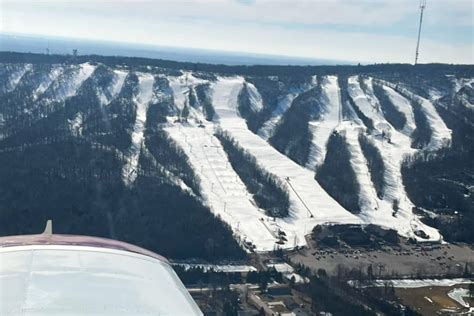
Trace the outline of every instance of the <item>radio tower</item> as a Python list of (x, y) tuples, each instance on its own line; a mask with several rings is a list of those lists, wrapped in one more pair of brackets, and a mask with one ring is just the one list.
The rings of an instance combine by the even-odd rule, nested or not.
[(418, 60), (419, 52), (419, 48), (421, 32), (423, 16), (423, 13), (426, 6), (426, 0), (421, 0), (420, 3), (420, 16), (419, 27), (417, 44), (416, 48), (415, 65), (417, 64)]

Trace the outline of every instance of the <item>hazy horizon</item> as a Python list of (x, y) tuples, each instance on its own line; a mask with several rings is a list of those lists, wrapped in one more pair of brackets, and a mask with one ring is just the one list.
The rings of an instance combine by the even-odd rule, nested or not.
[[(1, 5), (1, 14), (0, 32), (41, 36), (50, 36), (97, 41), (122, 42), (139, 45), (156, 45), (162, 47), (187, 48), (275, 56), (292, 56), (305, 59), (379, 63), (413, 63), (414, 59), (419, 17), (419, 1), (401, 0), (396, 1), (348, 0), (319, 1), (217, 0), (140, 1), (120, 0), (78, 1), (50, 0), (37, 1), (27, 0), (2, 0)], [(425, 12), (420, 49), (419, 63), (438, 62), (472, 64), (474, 52), (472, 41), (474, 24), (472, 2), (468, 0), (455, 0), (451, 1), (433, 0), (428, 2)]]
[(79, 55), (94, 55), (92, 54), (111, 56), (139, 57), (172, 60), (183, 62), (192, 62), (216, 64), (237, 65), (338, 65), (356, 64), (356, 62), (338, 60), (311, 58), (292, 56), (266, 54), (238, 51), (229, 51), (214, 49), (206, 49), (190, 47), (178, 47), (148, 44), (144, 44), (114, 41), (102, 41), (78, 38), (72, 38), (27, 34), (4, 33), (0, 32), (0, 51), (24, 52), (25, 53), (46, 53), (48, 49), (50, 54), (71, 54), (73, 49), (77, 49)]

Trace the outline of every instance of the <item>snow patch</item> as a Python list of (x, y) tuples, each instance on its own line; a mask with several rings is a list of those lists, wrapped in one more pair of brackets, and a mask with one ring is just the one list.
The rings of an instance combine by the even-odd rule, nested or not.
[(448, 293), (448, 295), (449, 297), (457, 302), (462, 306), (468, 308), (470, 307), (469, 303), (467, 303), (464, 299), (464, 297), (469, 297), (469, 290), (464, 288), (456, 288), (452, 290)]
[[(473, 279), (459, 278), (452, 279), (406, 279), (384, 280), (376, 280), (370, 283), (370, 286), (384, 287), (387, 282), (391, 283), (395, 288), (410, 288), (433, 287), (448, 287), (460, 284), (469, 284), (473, 283)], [(350, 285), (354, 283), (353, 281), (349, 281)]]
[(447, 75), (447, 76), (451, 81), (453, 84), (453, 95), (458, 93), (464, 86), (468, 86), (473, 87), (474, 83), (474, 78), (457, 78), (453, 75)]
[(80, 136), (82, 135), (83, 127), (83, 116), (81, 112), (79, 112), (75, 115), (74, 119), (70, 120), (68, 118), (68, 122), (69, 128), (71, 132), (74, 136)]
[(286, 263), (274, 263), (272, 264), (267, 264), (267, 267), (272, 268), (273, 268), (278, 272), (282, 273), (283, 277), (287, 278), (286, 279), (291, 281), (293, 279), (295, 283), (309, 283), (309, 279), (298, 274), (294, 272), (294, 271), (293, 267), (292, 267)]
[(204, 272), (213, 271), (217, 272), (232, 273), (243, 273), (253, 271), (258, 271), (254, 266), (246, 265), (229, 265), (215, 264), (193, 263), (173, 263), (172, 265), (176, 266), (180, 266), (187, 270), (195, 268), (200, 268), (204, 270)]

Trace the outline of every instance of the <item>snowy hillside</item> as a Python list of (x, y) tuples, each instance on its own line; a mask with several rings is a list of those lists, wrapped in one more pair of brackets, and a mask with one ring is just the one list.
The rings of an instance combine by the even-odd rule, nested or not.
[[(118, 163), (109, 166), (116, 169), (126, 191), (141, 186), (142, 177), (153, 178), (182, 192), (208, 209), (230, 227), (236, 240), (247, 250), (265, 251), (306, 245), (305, 237), (316, 225), (336, 223), (373, 224), (397, 230), (400, 235), (421, 240), (439, 240), (443, 238), (438, 230), (421, 222), (404, 184), (402, 169), (406, 161), (421, 154), (449, 149), (453, 142), (453, 132), (438, 111), (441, 104), (392, 77), (378, 74), (311, 74), (297, 77), (283, 76), (227, 75), (198, 71), (169, 71), (154, 67), (130, 68), (93, 63), (65, 64), (1, 63), (0, 68), (0, 153), (21, 152), (33, 147), (60, 143), (67, 139), (75, 139), (114, 156)], [(453, 81), (449, 98), (456, 96), (468, 111), (472, 110), (472, 78), (459, 78)], [(288, 209), (279, 215), (271, 213), (259, 197), (259, 192), (274, 192), (278, 189), (288, 203)], [(245, 168), (236, 168), (236, 152), (245, 160)], [(234, 157), (223, 142), (222, 135), (231, 141)], [(114, 210), (109, 210), (106, 216), (109, 223), (115, 223)], [(351, 172), (340, 174), (345, 169), (330, 170), (335, 165), (345, 166)], [(112, 234), (115, 229), (115, 224), (109, 227)], [(329, 144), (336, 136), (338, 143)], [(170, 157), (171, 152), (180, 159)]]

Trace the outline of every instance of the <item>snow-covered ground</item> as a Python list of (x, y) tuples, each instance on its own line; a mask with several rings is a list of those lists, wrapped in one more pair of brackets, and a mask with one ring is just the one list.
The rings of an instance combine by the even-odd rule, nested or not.
[[(399, 288), (413, 288), (441, 286), (446, 287), (453, 286), (459, 284), (470, 284), (474, 282), (474, 280), (470, 279), (460, 278), (456, 278), (452, 279), (407, 279), (385, 280), (376, 280), (371, 282), (370, 286), (376, 286), (383, 287), (387, 282), (392, 283), (394, 287)], [(349, 281), (350, 284), (354, 282)]]
[[(269, 119), (256, 134), (249, 130), (245, 121), (238, 113), (238, 95), (246, 82), (252, 108), (256, 113), (263, 108), (262, 98), (257, 88), (242, 77), (218, 77), (216, 81), (198, 78), (188, 71), (179, 76), (165, 76), (169, 81), (176, 109), (180, 111), (189, 100), (189, 94), (197, 85), (208, 83), (215, 113), (214, 122), (206, 121), (201, 107), (191, 108), (188, 122), (176, 122), (175, 117), (169, 117), (165, 130), (185, 152), (200, 181), (202, 198), (212, 212), (228, 223), (240, 241), (254, 244), (257, 251), (271, 251), (277, 247), (288, 248), (306, 244), (305, 237), (316, 225), (326, 223), (372, 223), (397, 230), (401, 235), (413, 237), (415, 231), (422, 230), (430, 236), (430, 240), (441, 239), (438, 231), (421, 223), (412, 212), (413, 204), (407, 196), (401, 176), (401, 165), (404, 158), (417, 152), (411, 146), (411, 135), (416, 128), (411, 100), (418, 100), (432, 130), (433, 134), (427, 149), (434, 150), (450, 144), (451, 134), (431, 101), (412, 94), (407, 90), (385, 81), (353, 76), (348, 79), (348, 91), (357, 108), (374, 123), (375, 130), (367, 131), (361, 120), (353, 118), (343, 121), (340, 91), (337, 76), (321, 77), (321, 103), (323, 112), (318, 119), (309, 122), (309, 130), (313, 136), (307, 166), (301, 166), (273, 148), (267, 141), (273, 134), (276, 127), (298, 95), (316, 86), (317, 81), (288, 89)], [(245, 185), (232, 167), (224, 150), (214, 134), (218, 128), (224, 130), (244, 149), (255, 158), (260, 167), (281, 180), (289, 194), (290, 208), (288, 217), (274, 219), (269, 217), (257, 205)], [(326, 192), (315, 179), (314, 170), (325, 161), (327, 141), (334, 130), (344, 134), (351, 157), (350, 162), (361, 188), (359, 199), (362, 212), (356, 216), (345, 209)], [(95, 72), (96, 66), (86, 63), (78, 65), (54, 65), (49, 72), (34, 78), (36, 84), (34, 93), (35, 106), (53, 105), (75, 95), (83, 83)], [(136, 107), (136, 118), (131, 135), (132, 143), (122, 170), (123, 181), (129, 186), (136, 179), (140, 153), (148, 154), (143, 144), (147, 114), (149, 104), (159, 103), (161, 98), (171, 97), (169, 91), (158, 91), (154, 76), (148, 73), (138, 73), (139, 88), (134, 100)], [(366, 158), (362, 152), (358, 137), (362, 131), (381, 153), (385, 165), (383, 197), (377, 196)], [(392, 104), (407, 118), (406, 126), (398, 132), (385, 118), (378, 100), (373, 91), (373, 84), (381, 85)], [(97, 90), (102, 105), (107, 105), (120, 93), (128, 72), (115, 69), (110, 85)], [(32, 69), (32, 65), (20, 65), (3, 82), (14, 89), (24, 75)], [(69, 123), (71, 132), (75, 135), (81, 135), (83, 115), (79, 112)], [(283, 245), (277, 244), (279, 231), (285, 232), (287, 240)], [(169, 176), (185, 190), (192, 192), (176, 175)], [(455, 88), (473, 82), (455, 81)], [(393, 204), (396, 200), (399, 210), (394, 215)]]
[[(187, 124), (171, 125), (166, 129), (170, 136), (183, 148), (200, 179), (203, 196), (211, 210), (231, 226), (234, 232), (241, 240), (253, 243), (258, 251), (270, 251), (276, 247), (287, 248), (306, 244), (305, 236), (317, 224), (327, 222), (359, 223), (359, 219), (344, 209), (325, 192), (315, 180), (313, 172), (300, 166), (273, 148), (262, 138), (248, 130), (245, 120), (238, 115), (237, 98), (245, 80), (241, 77), (223, 78), (212, 84), (212, 100), (216, 115), (216, 122), (210, 122), (203, 128), (192, 122)], [(252, 196), (231, 166), (219, 141), (213, 134), (218, 127), (229, 133), (238, 143), (243, 148), (256, 158), (260, 166), (286, 183), (290, 196), (291, 211), (289, 217), (273, 219), (267, 216), (264, 211), (258, 208)], [(284, 231), (289, 242), (283, 245), (276, 245), (278, 230)]]
[(450, 145), (452, 138), (452, 132), (446, 125), (443, 120), (438, 113), (435, 107), (431, 101), (418, 95), (413, 94), (412, 92), (405, 88), (397, 86), (392, 83), (386, 81), (380, 80), (376, 80), (386, 85), (397, 90), (406, 97), (408, 97), (420, 104), (421, 109), (427, 120), (429, 125), (432, 132), (431, 138), (429, 144), (423, 149), (430, 151), (434, 151)]
[(288, 94), (278, 100), (277, 106), (272, 113), (270, 117), (262, 126), (258, 131), (258, 135), (264, 139), (267, 140), (273, 136), (276, 127), (281, 120), (286, 111), (290, 108), (293, 101), (299, 94), (304, 91), (300, 89), (291, 89)]
[(227, 132), (236, 140), (238, 144), (256, 158), (257, 162), (263, 169), (279, 178), (284, 182), (286, 181), (290, 199), (290, 211), (288, 217), (275, 220), (287, 235), (289, 241), (287, 246), (301, 245), (305, 244), (304, 236), (317, 224), (327, 222), (354, 223), (359, 222), (358, 218), (346, 210), (341, 206), (323, 190), (314, 178), (314, 172), (299, 165), (272, 147), (262, 138), (248, 130), (244, 120), (237, 113), (237, 97), (243, 83), (243, 77), (222, 77), (212, 86), (213, 92), (213, 105), (216, 112), (217, 121), (220, 127)]
[(456, 78), (456, 77), (452, 75), (450, 76), (446, 76), (452, 81), (453, 85), (453, 90), (454, 94), (458, 93), (464, 86), (468, 86), (473, 87), (474, 83), (474, 79), (472, 78)]
[(187, 263), (172, 263), (173, 266), (180, 266), (187, 270), (194, 268), (201, 268), (205, 271), (213, 270), (217, 272), (236, 273), (248, 272), (253, 271), (257, 271), (256, 267), (249, 265), (239, 265), (221, 264)]
[[(361, 146), (355, 142), (355, 135), (351, 131), (353, 125), (346, 127), (348, 143), (352, 148), (350, 153), (360, 158), (350, 159), (361, 185), (361, 189), (364, 193), (360, 204), (362, 211), (361, 215), (366, 222), (372, 223), (396, 229), (401, 235), (414, 237), (413, 232), (421, 229), (430, 236), (429, 240), (439, 240), (441, 237), (438, 231), (422, 223), (412, 212), (413, 203), (408, 199), (403, 183), (401, 173), (401, 165), (405, 157), (416, 152), (411, 147), (411, 140), (407, 132), (398, 132), (385, 118), (379, 102), (373, 93), (373, 82), (371, 78), (363, 79), (367, 89), (367, 93), (361, 89), (358, 76), (349, 77), (348, 90), (356, 105), (365, 116), (371, 119), (377, 131), (367, 136), (382, 154), (385, 168), (384, 176), (385, 186), (382, 200), (377, 195), (374, 186), (370, 179), (370, 171), (366, 168), (366, 164), (359, 155), (362, 153), (356, 149)], [(408, 118), (411, 112), (407, 108), (410, 104), (404, 97), (392, 90), (388, 90), (394, 105), (403, 111)], [(394, 216), (393, 204), (395, 200), (399, 202), (398, 210)], [(381, 134), (383, 132), (385, 137)]]
[(139, 85), (139, 91), (134, 101), (136, 105), (136, 116), (131, 137), (132, 144), (122, 170), (122, 178), (125, 184), (129, 185), (133, 183), (137, 176), (137, 170), (139, 157), (143, 142), (148, 106), (153, 96), (153, 92), (154, 76), (146, 73), (138, 73)]
[(92, 74), (97, 67), (88, 63), (84, 63), (77, 66), (73, 66), (72, 68), (66, 69), (60, 74), (56, 78), (49, 86), (43, 94), (44, 98), (39, 99), (44, 103), (62, 102), (66, 100), (66, 99), (75, 95), (85, 80), (87, 80)]
[(261, 96), (256, 87), (252, 83), (248, 82), (247, 83), (247, 90), (249, 94), (249, 100), (251, 108), (254, 112), (257, 112), (263, 109), (263, 101)]
[(83, 116), (81, 112), (77, 112), (73, 120), (68, 120), (69, 125), (69, 129), (74, 136), (80, 136), (82, 135), (83, 125)]
[[(380, 105), (372, 94), (366, 94), (361, 87), (358, 76), (352, 76), (348, 78), (348, 92), (350, 96), (360, 111), (368, 118), (372, 119), (375, 128), (380, 132), (391, 128), (387, 126), (387, 125), (380, 107)], [(365, 84), (371, 86), (371, 81), (364, 80)]]
[[(401, 164), (404, 157), (414, 153), (409, 135), (414, 123), (409, 101), (389, 87), (390, 98), (407, 117), (407, 129), (401, 132), (397, 131), (385, 120), (378, 101), (373, 92), (372, 79), (366, 79), (367, 93), (361, 89), (358, 76), (349, 78), (349, 93), (361, 111), (375, 123), (376, 131), (369, 138), (384, 156), (386, 187), (382, 198), (378, 197), (358, 138), (361, 131), (367, 131), (358, 121), (342, 121), (340, 94), (336, 76), (329, 76), (322, 79), (322, 101), (327, 106), (320, 122), (313, 122), (313, 146), (311, 152), (314, 167), (324, 161), (327, 140), (334, 129), (345, 134), (348, 147), (352, 155), (351, 164), (361, 185), (360, 203), (362, 212), (357, 216), (346, 210), (323, 189), (315, 179), (313, 170), (299, 165), (269, 145), (265, 136), (254, 134), (248, 129), (245, 120), (238, 114), (238, 96), (245, 82), (244, 77), (219, 77), (216, 82), (211, 82), (212, 103), (215, 110), (215, 121), (206, 123), (205, 127), (197, 127), (203, 116), (196, 112), (195, 120), (185, 124), (169, 123), (166, 129), (172, 138), (184, 149), (200, 179), (204, 198), (211, 210), (229, 224), (240, 240), (253, 243), (258, 251), (273, 250), (276, 246), (278, 230), (284, 231), (288, 240), (281, 248), (289, 248), (306, 244), (305, 236), (315, 225), (325, 223), (372, 223), (397, 230), (401, 235), (415, 237), (414, 232), (422, 229), (432, 241), (441, 239), (438, 231), (421, 223), (411, 210), (413, 205), (407, 197), (401, 178)], [(290, 206), (289, 215), (284, 218), (271, 219), (256, 206), (255, 201), (231, 166), (222, 147), (213, 134), (217, 127), (227, 132), (239, 145), (255, 158), (260, 167), (281, 180), (289, 191)], [(187, 90), (185, 77), (181, 77), (174, 85), (175, 102), (184, 104)], [(394, 216), (393, 201), (398, 200), (399, 209)], [(381, 137), (381, 130), (387, 134), (386, 138)]]
[(464, 297), (469, 297), (469, 290), (464, 288), (455, 288), (449, 292), (448, 295), (451, 298), (457, 302), (462, 306), (468, 308), (470, 307), (469, 303), (467, 303), (464, 299)]
[(350, 163), (355, 174), (357, 181), (359, 184), (359, 205), (361, 209), (361, 216), (370, 217), (372, 213), (379, 211), (379, 205), (376, 191), (371, 179), (371, 177), (367, 161), (362, 151), (359, 141), (359, 133), (365, 131), (364, 127), (352, 124), (352, 122), (345, 122), (341, 125), (341, 129), (345, 137), (347, 147), (351, 154)]
[(175, 105), (179, 110), (183, 109), (186, 102), (189, 102), (189, 90), (202, 83), (206, 83), (208, 81), (198, 78), (194, 77), (191, 72), (183, 72), (182, 76), (174, 77), (168, 77), (169, 84), (172, 90), (173, 90), (174, 100)]
[(309, 283), (309, 279), (298, 274), (294, 272), (294, 271), (293, 267), (286, 263), (270, 263), (272, 264), (267, 264), (267, 267), (272, 268), (273, 268), (278, 272), (282, 273), (283, 277), (284, 277), (288, 280), (294, 280), (295, 283)]
[(8, 83), (6, 87), (6, 92), (10, 92), (14, 90), (22, 78), (25, 74), (33, 69), (33, 65), (31, 64), (25, 64), (20, 67), (14, 72), (12, 72), (9, 78)]
[(406, 123), (404, 127), (403, 132), (408, 136), (410, 136), (416, 128), (412, 106), (408, 100), (393, 89), (383, 84), (383, 88), (392, 104), (397, 108), (399, 112), (403, 114), (406, 120)]
[(323, 163), (326, 155), (326, 148), (327, 142), (332, 132), (342, 120), (342, 110), (340, 92), (336, 75), (322, 78), (322, 98), (321, 103), (325, 105), (324, 112), (319, 120), (309, 121), (309, 129), (312, 135), (312, 142), (310, 148), (310, 152), (306, 166), (311, 169), (314, 169)]
[(33, 94), (33, 99), (36, 100), (42, 95), (59, 76), (63, 73), (64, 69), (64, 67), (57, 65), (53, 65), (53, 66), (49, 73), (44, 75), (42, 79), (39, 84), (35, 90)]
[(172, 139), (177, 142), (187, 155), (194, 170), (199, 178), (203, 197), (213, 213), (230, 225), (235, 234), (242, 242), (246, 241), (255, 244), (258, 250), (267, 251), (273, 250), (277, 240), (275, 236), (278, 229), (273, 221), (266, 216), (264, 211), (259, 209), (254, 202), (251, 194), (247, 191), (246, 187), (228, 161), (226, 154), (219, 141), (214, 135), (214, 124), (209, 124), (204, 128), (200, 128), (194, 125), (176, 125), (165, 128)]
[(85, 80), (89, 78), (97, 67), (88, 63), (84, 63), (79, 66), (74, 72), (71, 78), (62, 82), (62, 84), (56, 92), (56, 97), (55, 101), (63, 101), (68, 98), (76, 94), (77, 91)]
[(452, 137), (452, 132), (446, 125), (436, 110), (432, 102), (424, 98), (419, 98), (421, 103), (422, 109), (427, 119), (431, 129), (432, 133), (430, 141), (425, 149), (427, 150), (434, 151), (450, 145)]
[(102, 106), (108, 105), (114, 99), (115, 99), (120, 92), (122, 88), (128, 73), (127, 71), (117, 70), (113, 70), (113, 77), (109, 85), (104, 88), (98, 86), (97, 93)]

